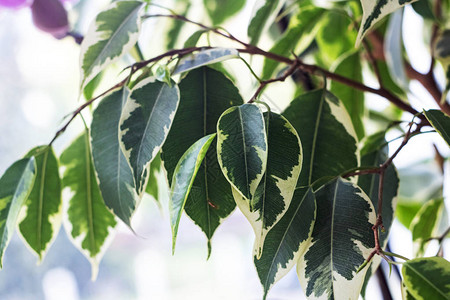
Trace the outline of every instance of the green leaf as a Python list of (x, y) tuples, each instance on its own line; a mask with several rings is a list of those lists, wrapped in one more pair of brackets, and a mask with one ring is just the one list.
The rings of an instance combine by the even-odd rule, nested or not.
[(418, 0), (360, 0), (363, 10), (363, 17), (356, 42), (356, 46), (360, 46), (359, 45), (366, 34), (376, 23), (386, 16), (407, 4)]
[(434, 128), (442, 137), (447, 143), (450, 147), (450, 117), (444, 114), (442, 111), (438, 110), (427, 110), (429, 111), (424, 111), (424, 113), (426, 117)]
[(149, 178), (146, 188), (145, 192), (153, 197), (157, 202), (159, 205), (159, 190), (158, 186), (157, 177), (160, 171), (161, 167), (161, 156), (159, 153), (153, 160), (150, 165)]
[(87, 131), (75, 139), (72, 143), (62, 154), (60, 159), (61, 165), (65, 167), (64, 175), (62, 179), (63, 187), (70, 190), (70, 197), (67, 208), (68, 221), (64, 223), (66, 230), (71, 238), (73, 243), (85, 256), (90, 261), (92, 269), (91, 275), (93, 280), (96, 278), (98, 271), (98, 266), (104, 252), (112, 240), (113, 236), (112, 231), (116, 225), (116, 221), (113, 214), (108, 210), (101, 196), (99, 187), (96, 179), (95, 172), (91, 157), (91, 151), (89, 141), (89, 135)]
[(288, 273), (297, 262), (305, 247), (312, 232), (315, 219), (316, 209), (315, 198), (311, 188), (297, 188), (293, 196), (290, 206), (279, 222), (267, 233), (260, 258), (258, 258), (258, 250), (255, 246), (254, 253), (254, 262), (262, 285), (264, 290), (264, 298), (266, 297), (269, 290), (276, 282)]
[(317, 180), (327, 176), (336, 176), (347, 170), (351, 169), (359, 165), (359, 157), (357, 151), (357, 138), (350, 118), (342, 103), (335, 96), (328, 92), (321, 89), (304, 94), (293, 100), (283, 114), (290, 122), (299, 134), (303, 149), (303, 166), (297, 186), (303, 186), (310, 185)]
[(185, 41), (183, 48), (186, 48), (195, 47), (203, 34), (209, 31), (205, 30), (202, 29), (195, 32)]
[(375, 211), (370, 200), (360, 188), (348, 181), (338, 178), (323, 186), (316, 192), (317, 213), (316, 220), (309, 244), (298, 262), (297, 271), (302, 288), (309, 299), (357, 299), (362, 286), (367, 268), (356, 273), (359, 267), (363, 264), (375, 245), (372, 228), (376, 218)]
[[(201, 67), (190, 72), (180, 83), (180, 105), (167, 139), (162, 148), (162, 157), (167, 174), (167, 178), (170, 184), (177, 163), (181, 157), (191, 145), (204, 136), (215, 132), (218, 119), (225, 110), (234, 105), (241, 105), (243, 101), (238, 90), (229, 79), (219, 72), (208, 67)], [(188, 216), (200, 227), (207, 237), (210, 252), (210, 241), (215, 231), (223, 219), (233, 211), (236, 205), (232, 195), (230, 185), (222, 173), (217, 159), (216, 140), (214, 140), (206, 155), (195, 179), (190, 193), (186, 202), (185, 210)]]
[(132, 170), (128, 163), (126, 158), (121, 149), (118, 136), (118, 128), (122, 110), (129, 94), (129, 90), (125, 87), (106, 96), (100, 103), (94, 112), (91, 127), (91, 142), (93, 161), (98, 179), (100, 190), (106, 205), (109, 209), (127, 225), (131, 228), (131, 218), (140, 200), (137, 193)]
[(139, 13), (143, 5), (141, 1), (115, 1), (103, 11), (98, 14), (95, 20), (91, 25), (81, 45), (81, 56), (80, 60), (81, 68), (81, 90), (104, 69), (112, 63), (118, 60), (136, 44), (139, 36), (140, 23)]
[(399, 221), (408, 229), (410, 225), (415, 216), (422, 206), (423, 204), (422, 202), (412, 201), (400, 201), (397, 205), (395, 214)]
[(50, 246), (58, 234), (61, 224), (62, 216), (61, 180), (60, 179), (58, 161), (52, 147), (44, 146), (33, 148), (25, 157), (34, 157), (36, 165), (36, 177), (34, 185), (23, 207), (19, 228), (19, 232), (29, 246), (38, 256), (40, 261), (43, 259)]
[(0, 252), (0, 268), (3, 268), (3, 255), (13, 235), (16, 225), (19, 213), (22, 206), (32, 189), (36, 174), (36, 167), (34, 157), (18, 160), (7, 169), (0, 179)]
[(239, 53), (237, 49), (231, 48), (214, 48), (210, 49), (206, 49), (194, 54), (183, 57), (179, 62), (176, 68), (173, 73), (174, 75), (195, 69), (204, 66), (212, 64), (226, 60), (239, 57)]
[[(166, 49), (170, 50), (175, 48), (176, 45), (182, 31), (183, 27), (183, 26), (187, 23), (181, 20), (173, 19), (172, 21), (171, 19), (171, 24), (169, 29), (166, 34)], [(178, 1), (176, 6), (180, 5), (182, 7), (179, 11), (179, 15), (186, 16), (187, 16), (189, 10), (192, 4), (188, 1)]]
[[(273, 53), (284, 56), (289, 56), (292, 52), (299, 54), (305, 50), (313, 41), (321, 23), (320, 21), (326, 10), (311, 5), (300, 10), (299, 13), (294, 16), (290, 19), (288, 28), (270, 50)], [(273, 60), (265, 58), (264, 61), (262, 76), (263, 79), (268, 79), (272, 77), (275, 70), (280, 64)]]
[(269, 231), (281, 218), (289, 207), (300, 174), (303, 154), (300, 140), (296, 131), (288, 121), (282, 116), (278, 114), (266, 112), (264, 116), (267, 135), (268, 146), (267, 163), (266, 171), (256, 190), (255, 194), (249, 206), (247, 200), (234, 190), (234, 197), (239, 208), (249, 221), (253, 228), (256, 238), (255, 244), (258, 260), (262, 252), (262, 249), (265, 237)]
[(241, 10), (245, 6), (246, 0), (203, 0), (204, 7), (205, 7), (211, 19), (214, 26), (221, 24), (227, 19), (235, 14)]
[(428, 258), (421, 258), (410, 260), (404, 263), (402, 269), (402, 273), (407, 290), (414, 298), (419, 299), (447, 300), (450, 299), (450, 287), (449, 283), (450, 275), (450, 262), (440, 257), (432, 257)]
[(187, 199), (198, 171), (207, 152), (212, 142), (216, 135), (216, 133), (205, 136), (192, 145), (183, 155), (179, 161), (175, 169), (172, 180), (170, 195), (169, 209), (171, 217), (172, 237), (172, 250), (174, 254), (178, 228), (182, 213)]
[(423, 256), (430, 238), (437, 236), (440, 222), (443, 212), (445, 208), (443, 198), (438, 198), (426, 202), (417, 213), (411, 223), (409, 228), (412, 234), (413, 244), (413, 253), (414, 257)]
[(286, 0), (270, 0), (268, 1), (259, 1), (255, 6), (253, 10), (254, 12), (247, 30), (247, 33), (250, 41), (249, 43), (253, 45), (257, 45), (260, 39), (263, 32), (272, 24), (275, 19), (276, 15), (281, 8), (284, 4)]
[[(364, 93), (359, 90), (340, 83), (336, 81), (331, 81), (330, 91), (334, 94), (341, 100), (350, 116), (358, 138), (360, 141), (365, 135), (363, 120), (365, 114)], [(344, 55), (336, 62), (336, 66), (334, 68), (334, 73), (346, 76), (358, 82), (363, 82), (361, 60), (358, 52), (351, 52)]]
[(258, 106), (253, 104), (244, 104), (240, 106), (231, 107), (222, 114), (217, 124), (218, 141), (217, 144), (217, 154), (219, 163), (223, 173), (232, 186), (248, 201), (249, 207), (260, 182), (263, 178), (266, 169), (267, 157), (267, 139), (264, 122), (263, 115)]
[(119, 136), (120, 143), (123, 151), (132, 168), (136, 184), (137, 190), (140, 195), (144, 189), (147, 178), (149, 164), (159, 151), (167, 136), (173, 121), (179, 102), (180, 97), (178, 87), (174, 82), (170, 88), (167, 84), (161, 82), (155, 81), (151, 78), (147, 78), (136, 85), (133, 89), (123, 109), (119, 126), (120, 129)]
[(440, 61), (444, 69), (445, 74), (446, 78), (446, 85), (442, 94), (441, 102), (446, 102), (447, 95), (450, 90), (450, 28), (445, 28), (439, 35), (436, 39), (434, 46), (434, 54), (436, 58)]

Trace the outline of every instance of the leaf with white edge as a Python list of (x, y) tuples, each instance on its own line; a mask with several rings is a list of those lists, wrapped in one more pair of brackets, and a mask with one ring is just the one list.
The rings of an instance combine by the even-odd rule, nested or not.
[(205, 136), (192, 145), (184, 154), (179, 161), (175, 169), (173, 176), (170, 194), (169, 211), (170, 211), (172, 232), (172, 251), (174, 254), (178, 228), (182, 213), (187, 199), (198, 171), (207, 152), (212, 142), (216, 135), (216, 133)]
[(384, 51), (386, 59), (387, 66), (391, 76), (397, 85), (408, 91), (409, 87), (407, 77), (405, 71), (403, 56), (403, 47), (402, 49), (403, 41), (402, 33), (403, 25), (403, 8), (394, 12), (390, 17), (386, 32), (384, 46)]
[(122, 150), (126, 157), (132, 168), (138, 193), (141, 194), (145, 187), (147, 179), (149, 163), (154, 159), (164, 142), (168, 134), (178, 107), (180, 97), (178, 86), (174, 83), (170, 86), (164, 83), (148, 78), (138, 83), (133, 89), (123, 109), (119, 126), (119, 139)]
[[(341, 100), (350, 116), (359, 140), (361, 140), (365, 135), (363, 120), (365, 113), (365, 104), (364, 93), (357, 89), (352, 88), (336, 81), (331, 81), (330, 91)], [(341, 56), (332, 69), (334, 69), (334, 73), (346, 76), (362, 83), (362, 66), (359, 52), (351, 52), (342, 56)]]
[(357, 167), (359, 164), (359, 158), (357, 148), (357, 138), (350, 117), (345, 109), (343, 104), (333, 94), (321, 89), (301, 95), (292, 101), (289, 106), (283, 113), (297, 131), (301, 140), (303, 151), (303, 165), (297, 186), (309, 186), (317, 180), (327, 176), (336, 176), (347, 170)]
[(247, 200), (234, 190), (235, 194), (234, 197), (239, 208), (249, 221), (255, 233), (256, 239), (255, 244), (258, 259), (261, 254), (265, 237), (269, 231), (282, 217), (288, 208), (291, 202), (301, 169), (302, 159), (302, 150), (300, 140), (296, 131), (288, 121), (282, 116), (278, 114), (267, 111), (264, 115), (267, 136), (268, 150), (266, 171), (263, 178), (257, 188), (249, 207)]
[(21, 207), (27, 198), (32, 189), (36, 174), (36, 167), (34, 158), (27, 158), (17, 161), (8, 168), (0, 179), (0, 252), (0, 269), (3, 265), (3, 255), (13, 235)]
[(19, 222), (19, 232), (29, 246), (38, 256), (41, 262), (58, 233), (61, 225), (62, 216), (61, 182), (59, 172), (59, 164), (52, 147), (46, 146), (41, 146), (32, 149), (25, 157), (34, 157), (36, 165), (36, 177), (34, 185), (22, 209)]
[(213, 49), (208, 49), (183, 57), (179, 62), (176, 68), (173, 73), (174, 75), (195, 69), (204, 66), (220, 62), (226, 60), (239, 57), (239, 53), (237, 49), (231, 48), (211, 48)]
[(90, 131), (92, 152), (93, 161), (98, 179), (101, 193), (107, 207), (128, 226), (131, 227), (131, 218), (140, 200), (138, 196), (132, 171), (121, 149), (118, 136), (118, 128), (122, 110), (125, 104), (129, 94), (129, 90), (125, 87), (106, 96), (100, 103), (94, 112)]
[(81, 45), (81, 54), (80, 58), (81, 72), (81, 90), (104, 69), (112, 63), (118, 60), (134, 46), (138, 40), (141, 21), (139, 13), (143, 5), (141, 1), (130, 1), (115, 1), (103, 11), (99, 13), (94, 21), (91, 25)]
[(260, 39), (263, 32), (272, 24), (275, 19), (278, 12), (286, 1), (284, 0), (270, 0), (268, 1), (262, 0), (257, 1), (253, 10), (253, 14), (249, 25), (247, 31), (248, 36), (250, 40), (250, 44), (257, 45)]
[(92, 280), (96, 279), (98, 272), (98, 266), (103, 255), (113, 238), (113, 230), (116, 225), (116, 221), (113, 214), (108, 210), (102, 198), (96, 178), (94, 167), (92, 162), (88, 131), (76, 138), (69, 147), (65, 149), (60, 158), (61, 164), (65, 169), (62, 181), (64, 188), (69, 190), (69, 199), (65, 209), (68, 219), (64, 220), (64, 226), (73, 243), (85, 256), (91, 264), (92, 271), (91, 276)]
[(450, 262), (440, 257), (430, 257), (428, 258), (421, 258), (410, 260), (404, 263), (402, 268), (402, 272), (404, 280), (404, 283), (408, 292), (416, 299), (421, 300), (450, 300)]
[(348, 181), (338, 178), (319, 188), (315, 193), (317, 209), (316, 220), (310, 241), (304, 253), (298, 261), (297, 270), (301, 285), (308, 299), (358, 299), (359, 295), (368, 267), (357, 273), (358, 268), (363, 264), (375, 245), (372, 228), (375, 222), (376, 216), (373, 206), (370, 200), (360, 188)]
[(313, 229), (316, 212), (316, 207), (314, 194), (311, 188), (297, 188), (294, 194), (290, 205), (287, 211), (278, 223), (267, 233), (262, 250), (262, 255), (258, 258), (258, 250), (255, 246), (254, 253), (254, 262), (259, 277), (264, 290), (264, 300), (269, 290), (275, 283), (289, 272), (294, 266), (303, 252), (304, 248), (308, 241)]
[(219, 163), (223, 173), (232, 186), (247, 200), (249, 206), (260, 182), (263, 178), (266, 169), (267, 159), (267, 137), (262, 113), (258, 106), (253, 104), (244, 104), (240, 106), (231, 107), (222, 114), (217, 124), (218, 141), (217, 144), (217, 154)]
[(430, 238), (438, 235), (439, 225), (443, 215), (445, 207), (443, 198), (439, 198), (437, 199), (429, 200), (423, 205), (412, 221), (409, 228), (412, 234), (413, 244), (413, 253), (414, 257), (418, 257), (423, 256)]
[(441, 111), (439, 110), (427, 110), (429, 111), (424, 111), (424, 113), (426, 117), (436, 131), (439, 133), (449, 146), (450, 146), (450, 117), (446, 115)]
[[(163, 146), (161, 155), (170, 185), (176, 164), (189, 147), (202, 137), (217, 132), (217, 122), (223, 112), (233, 106), (242, 104), (243, 100), (234, 84), (222, 73), (208, 67), (202, 67), (189, 72), (179, 85), (180, 91), (180, 105), (167, 138)], [(185, 205), (185, 212), (201, 229), (205, 234), (208, 240), (208, 257), (211, 251), (211, 238), (223, 219), (230, 215), (236, 206), (231, 190), (231, 187), (220, 168), (217, 156), (217, 140), (213, 140), (198, 172)]]
[(386, 16), (407, 4), (417, 1), (418, 0), (360, 0), (363, 10), (363, 16), (356, 43), (357, 48), (364, 37), (369, 30), (379, 21)]

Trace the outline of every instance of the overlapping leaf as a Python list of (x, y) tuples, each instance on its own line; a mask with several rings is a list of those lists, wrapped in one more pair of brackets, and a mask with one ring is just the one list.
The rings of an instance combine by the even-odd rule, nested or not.
[(178, 229), (178, 227), (185, 204), (194, 182), (195, 178), (205, 156), (216, 134), (215, 133), (205, 136), (192, 145), (183, 155), (179, 161), (174, 171), (171, 187), (169, 207), (171, 218), (172, 235), (173, 243), (172, 241), (173, 253), (175, 250), (175, 246)]
[(173, 82), (171, 86), (161, 82), (155, 81), (151, 78), (147, 78), (136, 85), (133, 89), (123, 109), (119, 125), (120, 130), (119, 134), (120, 144), (125, 155), (132, 168), (138, 193), (141, 194), (145, 186), (148, 176), (148, 170), (149, 164), (154, 158), (159, 151), (168, 134), (178, 107), (180, 97), (178, 87)]
[(184, 57), (181, 59), (173, 73), (174, 75), (185, 72), (204, 66), (216, 63), (233, 58), (239, 57), (239, 53), (236, 49), (230, 48), (213, 48), (211, 49), (207, 49), (191, 55)]
[(305, 186), (310, 185), (317, 180), (327, 176), (336, 176), (347, 170), (351, 169), (359, 165), (359, 156), (357, 152), (357, 141), (356, 134), (353, 128), (351, 120), (342, 103), (335, 96), (328, 92), (321, 89), (304, 94), (293, 100), (288, 108), (284, 111), (283, 115), (287, 118), (294, 127), (298, 133), (302, 144), (303, 152), (303, 165), (297, 186)]
[(59, 164), (52, 147), (44, 146), (33, 148), (25, 157), (34, 157), (36, 165), (36, 177), (34, 185), (24, 205), (19, 226), (19, 232), (30, 247), (38, 256), (41, 261), (60, 230), (62, 215), (61, 183), (59, 172)]
[(260, 39), (262, 34), (274, 20), (279, 10), (285, 2), (285, 0), (273, 0), (269, 1), (258, 1), (253, 9), (254, 13), (251, 20), (247, 30), (247, 33), (250, 39), (250, 44), (256, 45)]
[(217, 124), (217, 131), (218, 135), (217, 150), (218, 160), (223, 173), (232, 186), (237, 190), (237, 192), (247, 200), (249, 206), (260, 182), (263, 178), (266, 169), (267, 159), (267, 139), (264, 122), (263, 115), (259, 107), (253, 104), (245, 104), (230, 108), (222, 114)]
[(126, 224), (131, 227), (131, 218), (138, 204), (139, 200), (132, 171), (120, 147), (118, 135), (118, 130), (122, 109), (127, 99), (129, 92), (127, 88), (123, 88), (104, 98), (93, 113), (93, 118), (91, 126), (91, 142), (93, 161), (98, 179), (101, 193), (107, 207)]
[(370, 253), (375, 245), (373, 236), (372, 227), (376, 218), (375, 211), (370, 200), (360, 188), (345, 180), (338, 178), (321, 187), (316, 193), (317, 212), (316, 219), (310, 242), (306, 247), (304, 254), (300, 257), (297, 267), (297, 271), (302, 288), (309, 299), (357, 299), (362, 286), (367, 268), (363, 268), (359, 273), (355, 273)]
[[(223, 112), (232, 106), (242, 104), (242, 99), (237, 88), (221, 73), (208, 67), (202, 67), (190, 72), (180, 83), (180, 105), (167, 139), (162, 148), (162, 157), (167, 174), (167, 178), (170, 184), (177, 163), (186, 150), (199, 139), (206, 135), (215, 133), (218, 119)], [(206, 235), (209, 241), (222, 220), (230, 214), (236, 206), (232, 195), (230, 185), (222, 173), (217, 159), (216, 140), (214, 140), (206, 155), (195, 179), (185, 206), (186, 213), (202, 230)], [(208, 241), (209, 251), (211, 245)]]
[(61, 165), (65, 167), (64, 174), (62, 180), (64, 188), (68, 188), (71, 193), (66, 212), (69, 218), (65, 220), (64, 225), (75, 246), (83, 253), (90, 262), (92, 267), (92, 279), (96, 278), (98, 271), (98, 266), (105, 250), (109, 245), (113, 237), (112, 232), (116, 224), (114, 216), (107, 208), (101, 196), (92, 161), (88, 132), (85, 132), (76, 139), (72, 143), (61, 155)]
[(234, 190), (234, 197), (238, 206), (249, 221), (253, 228), (256, 236), (255, 246), (258, 259), (261, 254), (265, 237), (269, 231), (281, 218), (289, 207), (298, 179), (301, 170), (302, 158), (302, 150), (300, 140), (296, 131), (288, 121), (283, 116), (270, 112), (265, 112), (264, 116), (267, 133), (268, 149), (267, 164), (266, 171), (262, 179), (257, 188), (254, 196), (250, 203), (238, 193)]
[(363, 17), (360, 28), (358, 33), (358, 37), (356, 42), (358, 46), (368, 31), (380, 20), (389, 14), (409, 3), (415, 2), (417, 0), (361, 0), (361, 4), (363, 9)]
[(430, 257), (428, 258), (420, 258), (407, 261), (403, 264), (402, 271), (404, 282), (408, 292), (416, 299), (448, 300), (450, 293), (450, 287), (449, 283), (450, 275), (450, 262), (440, 257)]
[(254, 262), (262, 285), (264, 290), (264, 300), (270, 288), (280, 279), (288, 273), (297, 262), (304, 249), (307, 244), (313, 228), (316, 212), (315, 198), (312, 189), (303, 187), (296, 189), (289, 207), (287, 211), (278, 223), (267, 233), (260, 257), (258, 257), (259, 250), (255, 246), (254, 255)]
[(424, 111), (424, 113), (426, 117), (437, 132), (439, 133), (449, 146), (450, 146), (450, 116), (445, 115), (442, 111), (438, 110), (427, 110), (429, 111)]
[(0, 269), (3, 265), (3, 255), (13, 235), (16, 225), (18, 216), (21, 208), (24, 202), (33, 188), (33, 184), (36, 176), (36, 167), (34, 157), (19, 160), (9, 167), (0, 179), (0, 260)]
[(85, 37), (81, 46), (81, 55), (80, 59), (81, 69), (81, 90), (104, 69), (110, 64), (116, 61), (133, 47), (136, 43), (139, 36), (140, 22), (139, 13), (143, 5), (140, 1), (127, 1), (115, 1), (103, 11), (97, 15), (96, 19), (90, 27)]
[(408, 89), (408, 82), (405, 71), (403, 56), (403, 47), (402, 49), (403, 41), (402, 33), (403, 25), (403, 10), (401, 9), (393, 13), (390, 18), (386, 32), (384, 47), (385, 54), (387, 66), (391, 76), (395, 83), (407, 91)]

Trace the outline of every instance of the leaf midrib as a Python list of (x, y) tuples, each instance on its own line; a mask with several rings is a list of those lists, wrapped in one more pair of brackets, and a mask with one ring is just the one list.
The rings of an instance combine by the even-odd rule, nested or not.
[(90, 231), (87, 235), (89, 236), (89, 240), (91, 248), (91, 255), (98, 250), (96, 250), (95, 235), (95, 231), (93, 221), (93, 207), (92, 194), (93, 190), (91, 184), (91, 164), (90, 160), (89, 139), (89, 135), (85, 133), (85, 152), (86, 174), (86, 188), (87, 192), (86, 197), (86, 203), (88, 215), (88, 226)]
[(251, 201), (250, 185), (248, 176), (248, 172), (247, 153), (246, 148), (245, 133), (243, 124), (243, 120), (242, 116), (241, 107), (238, 107), (238, 113), (240, 122), (239, 122), (241, 127), (242, 133), (242, 138), (244, 159), (245, 173), (246, 181), (247, 193), (246, 197), (250, 198), (247, 200)]
[(37, 227), (37, 233), (36, 231), (38, 246), (39, 256), (41, 256), (42, 247), (42, 218), (44, 202), (43, 199), (44, 197), (45, 183), (47, 164), (48, 156), (50, 149), (47, 149), (47, 151), (45, 151), (42, 165), (42, 169), (40, 186), (38, 202), (38, 206)]
[(444, 298), (447, 298), (447, 296), (440, 291), (436, 286), (419, 272), (412, 266), (410, 264), (405, 267), (409, 267), (411, 271), (412, 271), (418, 276), (422, 279), (438, 292), (439, 294), (443, 295)]
[(311, 149), (311, 154), (309, 172), (308, 185), (311, 185), (312, 181), (313, 167), (315, 156), (315, 151), (317, 140), (322, 111), (323, 109), (323, 104), (325, 100), (325, 93), (323, 90), (319, 105), (314, 131), (313, 139)]

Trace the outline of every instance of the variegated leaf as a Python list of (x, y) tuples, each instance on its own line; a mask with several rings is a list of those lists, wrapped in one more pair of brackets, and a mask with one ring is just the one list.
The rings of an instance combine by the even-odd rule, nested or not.
[(232, 186), (247, 200), (249, 205), (266, 170), (267, 158), (267, 139), (264, 122), (263, 115), (259, 107), (253, 104), (244, 104), (240, 106), (231, 107), (222, 114), (217, 124), (218, 141), (217, 144), (217, 154), (219, 163), (223, 173)]
[(13, 235), (16, 225), (19, 213), (22, 206), (32, 189), (36, 174), (36, 167), (34, 157), (19, 160), (8, 168), (0, 179), (0, 260), (0, 269), (3, 265), (3, 259), (4, 253)]
[(403, 282), (405, 285), (408, 292), (417, 300), (446, 300), (450, 299), (450, 286), (449, 282), (450, 278), (450, 262), (441, 257), (431, 257), (427, 258), (421, 258), (410, 260), (404, 263), (402, 268), (402, 272), (404, 280)]
[(181, 58), (176, 68), (173, 73), (174, 75), (185, 72), (204, 66), (220, 62), (226, 60), (239, 57), (239, 53), (236, 49), (230, 48), (214, 48), (210, 49), (207, 49), (188, 56)]
[(297, 270), (301, 285), (308, 299), (358, 299), (367, 268), (356, 273), (359, 267), (363, 264), (375, 245), (372, 229), (376, 216), (373, 206), (370, 200), (360, 188), (348, 181), (338, 178), (321, 187), (316, 193), (317, 212), (315, 225), (309, 242), (304, 253), (298, 261)]
[(275, 19), (278, 12), (287, 0), (272, 0), (268, 1), (264, 0), (257, 1), (253, 10), (253, 14), (249, 25), (247, 31), (248, 36), (250, 40), (250, 44), (257, 45), (260, 39), (262, 34)]
[(172, 237), (172, 250), (174, 254), (179, 222), (187, 199), (198, 171), (207, 152), (212, 142), (216, 135), (216, 133), (205, 136), (192, 145), (183, 155), (179, 161), (174, 171), (171, 187), (170, 196), (169, 209), (171, 217)]
[(138, 196), (132, 171), (120, 147), (118, 135), (118, 128), (122, 110), (125, 104), (129, 94), (129, 90), (125, 87), (105, 97), (100, 103), (94, 112), (91, 127), (91, 142), (93, 161), (98, 179), (100, 190), (106, 205), (109, 209), (126, 224), (131, 228), (131, 218), (140, 200)]
[(270, 112), (265, 112), (264, 116), (267, 135), (268, 149), (266, 171), (256, 190), (255, 194), (249, 205), (248, 201), (244, 198), (233, 188), (234, 197), (239, 208), (249, 221), (255, 233), (256, 238), (255, 243), (255, 249), (258, 260), (262, 252), (265, 237), (269, 231), (281, 218), (289, 207), (300, 174), (303, 154), (300, 140), (296, 131), (288, 121), (282, 116), (278, 114)]
[[(187, 75), (179, 84), (180, 92), (180, 105), (167, 139), (162, 148), (162, 157), (167, 174), (167, 178), (170, 184), (177, 163), (186, 150), (194, 143), (205, 135), (215, 133), (218, 119), (224, 111), (234, 105), (241, 105), (243, 101), (238, 90), (230, 80), (223, 74), (208, 67), (202, 67), (191, 71)], [(231, 192), (231, 187), (220, 168), (217, 157), (217, 142), (214, 140), (206, 155), (195, 179), (192, 188), (185, 205), (185, 212), (204, 232), (208, 240), (208, 256), (211, 251), (211, 238), (223, 219), (230, 215), (236, 205)]]
[(386, 16), (407, 4), (417, 1), (418, 0), (360, 0), (363, 10), (363, 17), (360, 28), (358, 34), (356, 44), (358, 47), (366, 33), (379, 21)]
[(61, 182), (59, 172), (59, 164), (52, 147), (46, 146), (42, 146), (32, 149), (25, 157), (34, 157), (36, 164), (36, 179), (33, 188), (24, 205), (19, 226), (19, 232), (29, 246), (38, 256), (40, 261), (43, 259), (50, 246), (58, 234), (61, 224), (62, 216)]
[(295, 190), (291, 203), (287, 211), (279, 222), (267, 233), (260, 257), (258, 257), (258, 250), (255, 246), (254, 255), (254, 262), (262, 285), (264, 290), (264, 300), (270, 288), (280, 279), (287, 274), (296, 263), (304, 250), (304, 246), (308, 244), (309, 238), (313, 229), (316, 212), (315, 198), (312, 189), (303, 187)]
[(99, 13), (94, 21), (91, 25), (81, 45), (81, 55), (80, 59), (81, 71), (81, 90), (104, 69), (109, 65), (117, 60), (131, 49), (137, 43), (141, 21), (139, 15), (143, 3), (139, 1), (127, 1), (115, 1), (103, 11)]
[(119, 135), (120, 144), (125, 155), (132, 168), (138, 193), (141, 194), (145, 186), (148, 176), (148, 170), (149, 164), (159, 151), (167, 136), (171, 126), (178, 107), (180, 97), (178, 87), (174, 82), (171, 87), (164, 83), (148, 78), (138, 83), (133, 89), (123, 109), (119, 125), (120, 130)]
[(357, 167), (359, 163), (359, 155), (357, 151), (357, 137), (350, 118), (342, 103), (333, 94), (321, 89), (304, 94), (293, 100), (290, 105), (283, 114), (290, 122), (297, 131), (301, 140), (303, 151), (303, 165), (297, 186), (309, 186), (317, 180), (329, 176), (336, 176), (347, 170)]
[(113, 230), (116, 225), (116, 221), (113, 214), (108, 210), (101, 196), (99, 187), (96, 178), (94, 168), (91, 157), (91, 152), (88, 132), (86, 131), (75, 140), (61, 155), (61, 165), (65, 167), (64, 174), (62, 180), (64, 188), (68, 189), (70, 197), (66, 207), (66, 212), (68, 219), (64, 220), (64, 226), (73, 243), (85, 256), (90, 261), (92, 269), (91, 275), (93, 280), (97, 277), (98, 270), (98, 266), (103, 255), (113, 238)]
[(424, 111), (424, 113), (426, 117), (437, 132), (439, 133), (449, 146), (450, 146), (450, 116), (448, 116), (441, 111), (439, 110), (427, 110), (429, 111)]

